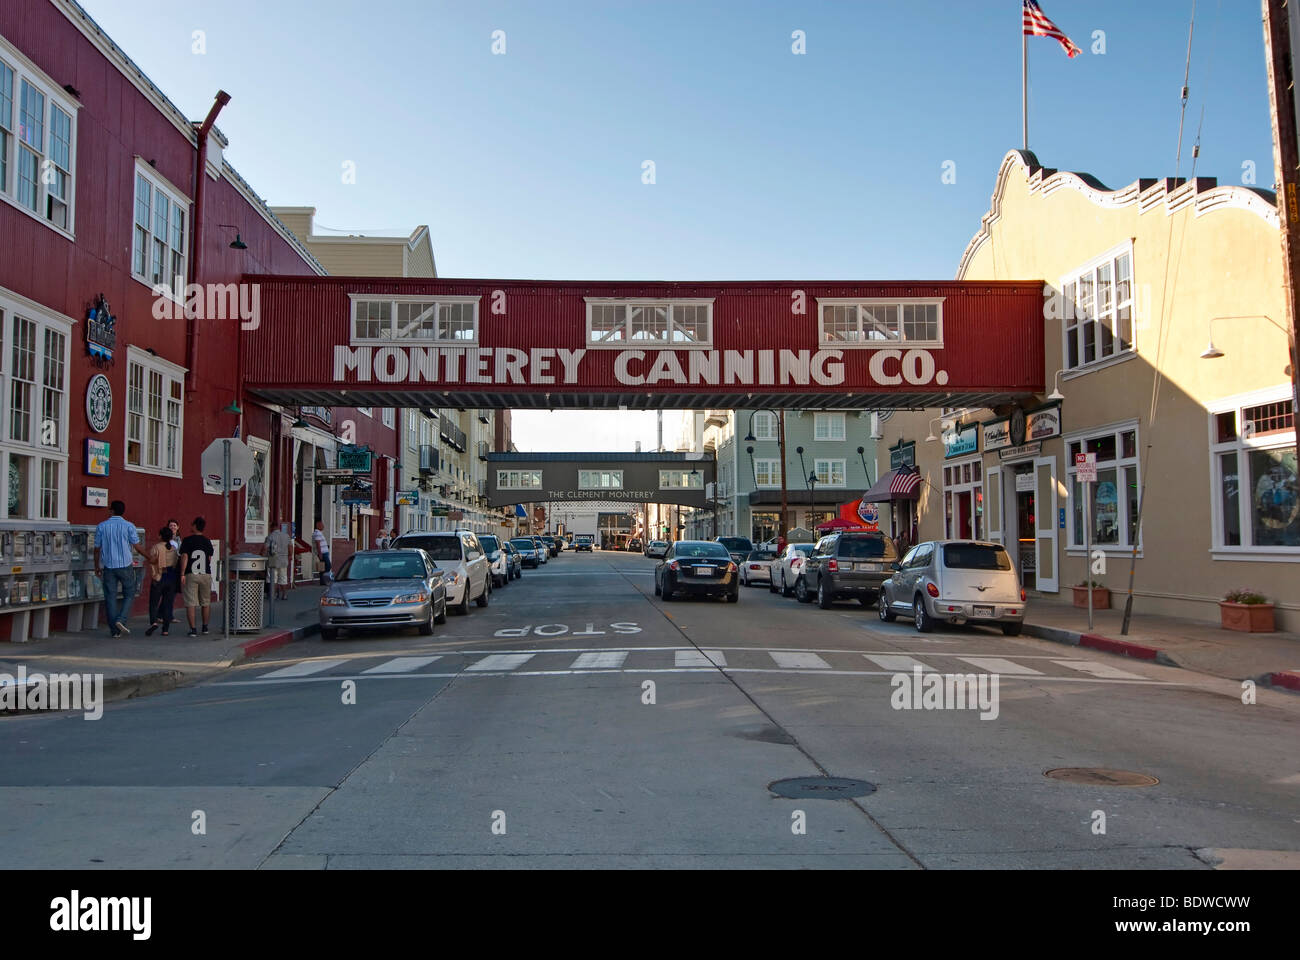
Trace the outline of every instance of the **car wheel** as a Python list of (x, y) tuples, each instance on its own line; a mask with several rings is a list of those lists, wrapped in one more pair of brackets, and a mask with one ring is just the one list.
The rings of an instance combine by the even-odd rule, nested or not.
[(776, 585), (775, 578), (769, 575), (769, 593), (776, 593), (777, 589)]
[(726, 596), (727, 602), (732, 603), (737, 603), (739, 599), (739, 590), (737, 589), (731, 593)]
[(470, 610), (469, 589), (468, 581), (463, 591), (462, 601), (453, 608), (456, 613), (463, 616), (468, 615)]
[(338, 628), (332, 628), (322, 627), (320, 630), (321, 639), (326, 642), (330, 642), (334, 641), (338, 638), (339, 630)]
[(435, 617), (432, 608), (428, 620), (424, 623), (419, 625), (418, 629), (421, 636), (431, 636), (434, 632), (434, 627)]
[(923, 633), (931, 632), (934, 626), (934, 621), (926, 609), (923, 599), (918, 595), (914, 600), (914, 624), (917, 631)]
[(447, 620), (447, 607), (445, 594), (443, 600), (438, 612), (435, 616), (435, 622), (438, 624), (445, 624)]
[(795, 593), (796, 599), (801, 603), (810, 603), (813, 598), (807, 589), (807, 585), (804, 577), (801, 575), (796, 579)]
[(654, 596), (661, 596), (661, 591), (658, 577), (656, 575), (654, 585)]
[(673, 591), (669, 584), (667, 576), (665, 578), (662, 587), (662, 597), (665, 602), (673, 601)]
[(879, 619), (883, 622), (892, 622), (897, 618), (890, 606), (886, 595), (883, 590), (879, 595), (878, 600), (878, 609)]
[(833, 601), (833, 597), (826, 588), (826, 583), (824, 578), (819, 580), (817, 595), (818, 606), (823, 610), (832, 608)]
[(874, 596), (868, 594), (858, 597), (860, 604), (864, 607), (870, 607), (874, 605), (877, 598)]
[(1002, 632), (1007, 636), (1019, 636), (1022, 632), (1023, 624), (1020, 622), (1002, 623)]
[(484, 589), (476, 601), (477, 605), (481, 608), (487, 608), (491, 592), (491, 583), (490, 578), (485, 581)]
[(794, 593), (794, 591), (787, 582), (785, 574), (783, 569), (781, 580), (781, 593), (783, 597), (791, 597)]

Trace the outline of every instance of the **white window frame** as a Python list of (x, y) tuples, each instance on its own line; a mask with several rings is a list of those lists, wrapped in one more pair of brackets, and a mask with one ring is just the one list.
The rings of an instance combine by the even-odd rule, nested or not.
[[(1135, 518), (1130, 516), (1128, 498), (1122, 494), (1123, 469), (1132, 467), (1140, 495), (1142, 480), (1142, 440), (1139, 420), (1130, 420), (1098, 426), (1073, 432), (1063, 437), (1062, 455), (1065, 460), (1065, 497), (1061, 498), (1066, 508), (1067, 520), (1065, 553), (1070, 556), (1079, 557), (1086, 555), (1085, 539), (1080, 531), (1079, 544), (1075, 543), (1074, 483), (1076, 470), (1070, 450), (1072, 444), (1079, 443), (1083, 450), (1088, 441), (1113, 435), (1116, 443), (1116, 457), (1113, 461), (1097, 462), (1097, 471), (1115, 469), (1118, 501), (1120, 542), (1109, 544), (1092, 542), (1091, 549), (1130, 556), (1134, 547), (1128, 539), (1129, 526)], [(1123, 457), (1122, 435), (1128, 432), (1135, 433), (1133, 457)], [(1144, 557), (1143, 532), (1139, 527), (1137, 557)], [(1009, 495), (1014, 498), (1014, 488)]]
[[(611, 470), (595, 469), (595, 470), (578, 470), (578, 489), (585, 490), (624, 490), (623, 484), (624, 472), (620, 470)], [(612, 483), (603, 482), (606, 477), (612, 478)]]
[(779, 437), (779, 420), (777, 414), (769, 411), (761, 410), (754, 412), (754, 421), (753, 434), (756, 441), (777, 441)]
[[(129, 271), (135, 280), (148, 287), (157, 295), (164, 295), (177, 304), (184, 304), (190, 254), (189, 237), (191, 227), (192, 203), (181, 190), (165, 178), (144, 159), (137, 155), (132, 173), (131, 190), (129, 253)], [(167, 236), (163, 238), (166, 261), (163, 265), (164, 277), (171, 277), (173, 282), (155, 281), (152, 269), (154, 245), (157, 240), (157, 198), (160, 194), (168, 200)], [(137, 220), (140, 179), (144, 179), (150, 186), (148, 221), (145, 229), (143, 270), (137, 272), (136, 265), (140, 225)], [(178, 238), (175, 229), (175, 212), (178, 207), (183, 209), (185, 217)], [(178, 254), (180, 259), (179, 267), (172, 267)], [(177, 241), (182, 245), (179, 249), (175, 246)]]
[[(1059, 291), (1063, 379), (1068, 379), (1130, 359), (1139, 353), (1137, 341), (1138, 321), (1133, 244), (1131, 240), (1113, 247), (1060, 278), (1058, 287)], [(1118, 350), (1119, 339), (1115, 335), (1115, 327), (1122, 302), (1118, 296), (1117, 266), (1120, 258), (1125, 256), (1129, 259), (1129, 285), (1127, 303), (1129, 310), (1129, 346)], [(1110, 268), (1112, 294), (1108, 308), (1099, 308), (1100, 287), (1096, 282), (1099, 269), (1108, 264)], [(1092, 309), (1078, 303), (1078, 281), (1089, 275), (1093, 277)], [(1094, 324), (1094, 360), (1084, 361), (1085, 326), (1088, 322)], [(1100, 356), (1101, 345), (1100, 328), (1105, 324), (1112, 334), (1112, 353)], [(1069, 360), (1070, 340), (1073, 336), (1080, 361), (1071, 367)]]
[(381, 422), (385, 427), (394, 428), (395, 424), (394, 413), (394, 408), (382, 408), (381, 413)]
[[(9, 118), (0, 117), (0, 140), (4, 141), (0, 149), (7, 149), (7, 161), (0, 184), (0, 199), (69, 239), (75, 239), (75, 198), (77, 181), (78, 119), (80, 104), (66, 93), (65, 89), (0, 36), (0, 60), (13, 72), (12, 87), (8, 92), (12, 101)], [(63, 199), (67, 209), (67, 227), (61, 227), (48, 218), (51, 185), (45, 183), (46, 162), (52, 166), (53, 111), (56, 107), (69, 117), (69, 168), (63, 171), (67, 176), (67, 196)], [(43, 97), (41, 125), (41, 142), (37, 151), (19, 137), (22, 107), (22, 91), (24, 81)], [(36, 210), (18, 200), (19, 159), (24, 150), (37, 155)]]
[[(895, 349), (900, 346), (925, 349), (942, 349), (944, 344), (944, 297), (883, 297), (879, 298), (817, 298), (817, 335), (819, 348), (848, 349)], [(856, 328), (858, 340), (827, 340), (824, 326), (824, 307), (856, 307)], [(865, 313), (871, 306), (897, 306), (899, 321), (899, 337), (869, 339), (864, 336), (866, 326)], [(936, 306), (936, 337), (932, 339), (912, 339), (907, 337), (903, 325), (903, 310), (905, 306)]]
[[(126, 391), (122, 399), (123, 411), (122, 458), (123, 470), (179, 478), (183, 478), (185, 406), (184, 397), (184, 383), (186, 368), (132, 345), (127, 346), (127, 360)], [(143, 401), (141, 445), (141, 464), (129, 463), (131, 420), (130, 399), (131, 369), (134, 365), (143, 369)], [(155, 464), (148, 463), (148, 412), (149, 376), (151, 372), (160, 374), (162, 378), (161, 432), (159, 446), (159, 462)], [(166, 449), (168, 421), (168, 402), (171, 394), (170, 385), (173, 381), (180, 386), (181, 398), (178, 415), (175, 470), (166, 467)]]
[[(816, 486), (834, 489), (844, 488), (847, 482), (846, 459), (842, 458), (814, 458), (814, 472), (818, 478)], [(826, 464), (829, 468), (826, 472), (828, 479), (823, 481), (822, 477), (823, 473), (822, 468)], [(839, 475), (839, 482), (835, 482), (835, 465), (838, 465)]]
[(659, 470), (659, 488), (676, 490), (685, 489), (704, 489), (704, 473), (697, 468), (693, 478), (690, 470)]
[[(759, 489), (769, 489), (780, 488), (781, 484), (780, 458), (755, 458), (753, 462), (755, 486)], [(768, 482), (764, 482), (760, 479), (765, 474), (768, 478)]]
[[(13, 526), (31, 522), (66, 521), (68, 514), (68, 442), (71, 411), (70, 392), (72, 335), (75, 321), (14, 293), (0, 289), (0, 439), (0, 525)], [(13, 374), (13, 321), (16, 314), (34, 325), (35, 367), (30, 412), (31, 420), (28, 441), (9, 440)], [(46, 330), (63, 336), (61, 410), (54, 445), (42, 445), (44, 406), (44, 347)], [(11, 455), (27, 457), (26, 473), (27, 509), (24, 516), (8, 517), (9, 476), (8, 462)], [(59, 490), (54, 515), (43, 515), (41, 509), (42, 460), (56, 465)]]
[[(349, 293), (349, 338), (351, 344), (408, 346), (415, 345), (440, 345), (460, 347), (475, 347), (480, 343), (481, 323), (480, 296), (412, 295), (403, 296)], [(395, 332), (399, 304), (428, 303), (433, 309), (434, 337), (405, 336), (400, 338)], [(390, 310), (390, 335), (374, 337), (357, 337), (357, 307), (362, 302), (388, 303)], [(468, 306), (472, 308), (472, 338), (437, 338), (438, 314), (443, 306)]]
[[(944, 534), (947, 539), (969, 539), (988, 540), (987, 518), (984, 513), (983, 492), (984, 476), (983, 459), (980, 454), (942, 463), (944, 515)], [(956, 497), (969, 492), (972, 499), (972, 517), (976, 522), (973, 537), (969, 531), (954, 531), (952, 525), (955, 512), (949, 513), (956, 504)], [(971, 468), (972, 477), (971, 481), (959, 480), (949, 481), (949, 477), (961, 477), (966, 466)], [(978, 470), (979, 478), (974, 475)]]
[[(1247, 541), (1253, 536), (1248, 499), (1239, 495), (1239, 520), (1243, 543), (1238, 546), (1225, 546), (1225, 519), (1222, 507), (1221, 453), (1237, 452), (1239, 477), (1248, 469), (1243, 458), (1252, 451), (1294, 448), (1296, 440), (1295, 431), (1246, 437), (1242, 436), (1242, 410), (1263, 404), (1285, 402), (1292, 399), (1292, 389), (1289, 383), (1220, 399), (1207, 404), (1210, 469), (1210, 493), (1212, 528), (1211, 556), (1213, 560), (1300, 562), (1300, 547), (1280, 546), (1256, 546)], [(1225, 413), (1235, 413), (1237, 436), (1236, 440), (1221, 442), (1217, 441), (1216, 417)]]
[[(845, 414), (841, 412), (819, 412), (814, 414), (814, 440), (821, 442), (843, 442), (846, 438), (846, 427)], [(827, 432), (832, 435), (824, 436), (820, 435), (823, 425), (829, 425)], [(836, 432), (835, 425), (838, 424), (838, 436), (834, 435)]]
[[(714, 327), (713, 298), (677, 298), (667, 299), (645, 298), (609, 298), (585, 297), (585, 347), (592, 349), (614, 349), (618, 350), (646, 348), (673, 349), (712, 349)], [(658, 339), (632, 339), (631, 314), (635, 307), (667, 307), (666, 338)], [(624, 312), (622, 319), (624, 338), (613, 341), (593, 341), (592, 316), (594, 306), (609, 306), (622, 307)], [(704, 339), (680, 341), (673, 338), (679, 326), (674, 314), (676, 307), (705, 307), (707, 334)]]
[(541, 490), (543, 485), (542, 470), (497, 469), (497, 489), (502, 490)]
[(269, 441), (249, 435), (245, 441), (256, 459), (259, 454), (264, 458), (262, 476), (261, 507), (261, 517), (249, 517), (249, 505), (250, 495), (246, 487), (244, 496), (244, 515), (243, 530), (245, 543), (264, 543), (269, 531), (269, 501), (273, 485), (271, 447)]

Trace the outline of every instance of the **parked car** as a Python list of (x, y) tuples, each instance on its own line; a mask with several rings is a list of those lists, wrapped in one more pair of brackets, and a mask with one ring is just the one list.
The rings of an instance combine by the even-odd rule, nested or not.
[(520, 557), (522, 566), (535, 568), (539, 567), (542, 561), (539, 552), (539, 547), (533, 538), (529, 537), (514, 538), (509, 542), (517, 551)]
[(432, 635), (435, 623), (446, 623), (447, 597), (444, 573), (423, 549), (391, 547), (355, 553), (345, 561), (321, 597), (318, 605), (320, 632), (323, 640), (334, 641), (342, 630), (417, 627), (422, 635)]
[(898, 558), (892, 539), (879, 532), (857, 531), (843, 531), (823, 537), (803, 565), (795, 586), (796, 597), (801, 602), (811, 602), (815, 597), (821, 609), (829, 609), (836, 600), (855, 599), (865, 606), (875, 605), (881, 586), (893, 573), (893, 564)]
[(723, 543), (735, 563), (740, 564), (755, 548), (751, 540), (745, 537), (720, 536), (713, 538), (713, 542)]
[(535, 535), (531, 537), (537, 549), (541, 563), (548, 563), (551, 553), (548, 545), (544, 543), (543, 539), (539, 536)]
[(724, 545), (716, 542), (683, 540), (672, 544), (661, 561), (656, 565), (654, 593), (671, 602), (676, 596), (704, 595), (717, 598), (724, 598), (729, 602), (737, 602), (739, 597), (738, 565), (732, 560)]
[(628, 541), (627, 550), (630, 552), (640, 552), (644, 549), (642, 540), (639, 538), (632, 538)]
[(594, 539), (591, 535), (578, 535), (575, 539), (573, 547), (575, 552), (584, 551), (593, 553)]
[(1026, 607), (1026, 594), (1004, 546), (993, 542), (949, 540), (923, 542), (912, 548), (901, 561), (896, 562), (893, 574), (882, 584), (878, 604), (879, 619), (888, 622), (909, 612), (918, 632), (929, 632), (937, 622), (999, 624), (1004, 634), (1014, 636), (1021, 633)]
[(420, 532), (403, 534), (393, 541), (391, 548), (421, 548), (443, 569), (448, 605), (459, 614), (468, 614), (470, 601), (474, 601), (481, 607), (487, 607), (492, 586), (489, 561), (477, 535), (470, 531), (447, 531), (443, 532)]
[(494, 588), (506, 586), (510, 578), (510, 567), (509, 554), (502, 549), (500, 541), (493, 535), (480, 535), (479, 540), (488, 559)]
[(548, 551), (549, 557), (554, 557), (558, 556), (559, 550), (556, 540), (553, 536), (547, 535), (539, 538), (545, 545)]
[(789, 543), (779, 557), (772, 561), (769, 588), (772, 592), (779, 592), (786, 597), (793, 596), (795, 584), (799, 573), (808, 555), (812, 553), (816, 545), (812, 543)]
[(754, 549), (740, 564), (740, 582), (746, 586), (753, 586), (758, 583), (771, 583), (771, 564), (778, 554), (773, 550)]
[(667, 541), (659, 540), (652, 540), (646, 546), (644, 552), (645, 556), (649, 558), (663, 558), (670, 546)]
[(506, 552), (508, 559), (508, 579), (519, 579), (522, 575), (522, 556), (511, 540), (502, 540), (502, 549)]

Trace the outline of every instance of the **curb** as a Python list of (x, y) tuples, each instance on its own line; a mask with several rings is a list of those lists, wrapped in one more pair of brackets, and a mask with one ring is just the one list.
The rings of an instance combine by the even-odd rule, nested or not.
[(110, 678), (105, 678), (103, 694), (105, 703), (146, 696), (177, 688), (184, 680), (184, 673), (172, 670), (128, 675)]
[(1300, 691), (1300, 672), (1290, 671), (1276, 672), (1265, 675), (1265, 679), (1270, 686), (1283, 688), (1295, 691)]
[(288, 629), (239, 644), (239, 651), (231, 660), (227, 666), (232, 667), (256, 658), (268, 652), (319, 632), (319, 623)]
[(1152, 661), (1166, 666), (1181, 667), (1173, 658), (1160, 649), (1124, 640), (1117, 640), (1097, 634), (1083, 633), (1060, 628), (1024, 623), (1023, 633), (1037, 638), (1075, 646), (1081, 646), (1123, 656)]

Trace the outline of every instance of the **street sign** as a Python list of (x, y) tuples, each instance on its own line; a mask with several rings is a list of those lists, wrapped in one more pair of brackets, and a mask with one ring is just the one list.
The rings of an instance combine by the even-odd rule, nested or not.
[(400, 506), (414, 506), (419, 504), (419, 490), (410, 490), (408, 491), (398, 491), (396, 495), (396, 503)]
[[(214, 441), (206, 448), (201, 458), (201, 474), (203, 478), (205, 492), (218, 494), (228, 491), (244, 490), (255, 469), (254, 456), (249, 447), (239, 439), (223, 438)], [(225, 476), (225, 447), (228, 443), (230, 451), (230, 475)]]
[(1088, 483), (1097, 482), (1097, 466), (1095, 453), (1079, 453), (1075, 455), (1076, 478), (1079, 482)]

